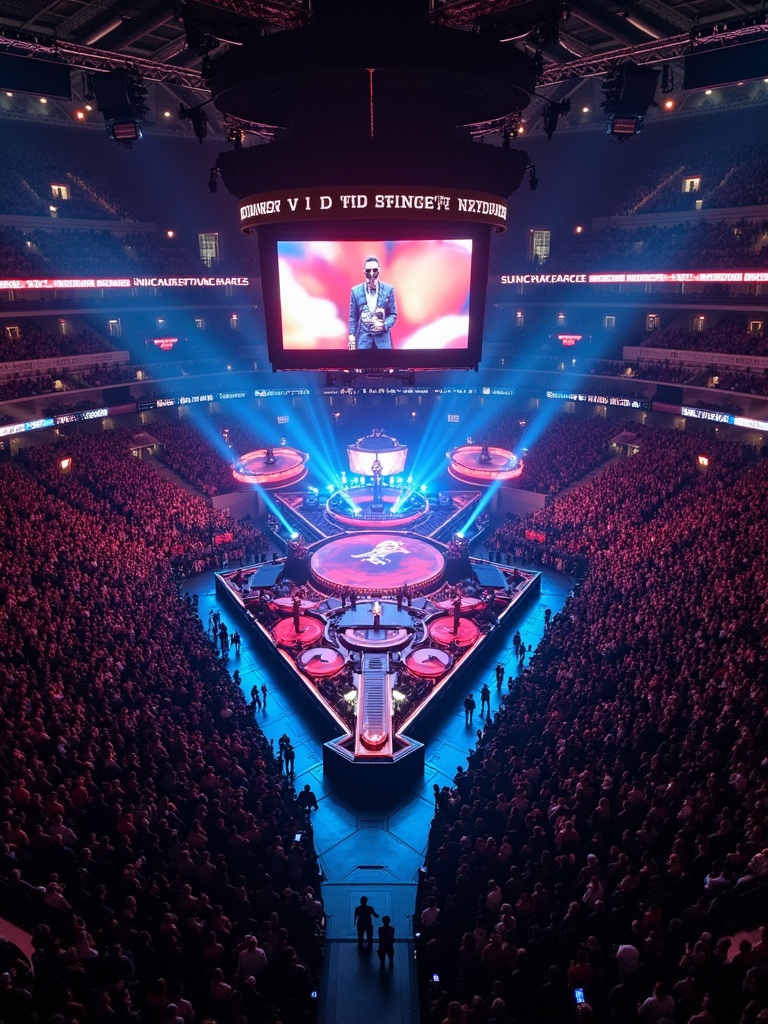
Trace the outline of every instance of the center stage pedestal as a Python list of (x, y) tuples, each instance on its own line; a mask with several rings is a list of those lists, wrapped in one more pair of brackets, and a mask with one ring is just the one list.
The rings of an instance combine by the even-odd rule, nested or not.
[(421, 594), (438, 586), (445, 572), (446, 558), (439, 545), (425, 539), (406, 534), (395, 536), (382, 532), (368, 532), (331, 539), (313, 551), (310, 562), (311, 576), (319, 586), (335, 594), (350, 590), (373, 597), (393, 595), (407, 587), (411, 594)]

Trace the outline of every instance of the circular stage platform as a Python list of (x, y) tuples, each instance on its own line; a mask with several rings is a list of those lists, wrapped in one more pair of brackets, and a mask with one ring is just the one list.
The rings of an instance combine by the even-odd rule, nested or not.
[[(273, 599), (270, 603), (273, 608), (281, 613), (292, 614), (293, 610), (293, 598), (289, 596), (284, 596)], [(315, 606), (315, 602), (305, 599), (301, 599), (300, 604), (300, 612), (303, 612)]]
[(330, 519), (347, 527), (359, 529), (402, 529), (414, 525), (429, 513), (429, 504), (426, 496), (415, 492), (404, 498), (405, 488), (387, 485), (381, 485), (380, 496), (383, 509), (373, 510), (373, 486), (365, 485), (347, 487), (343, 492), (337, 491), (326, 501), (326, 513)]
[(500, 481), (509, 481), (519, 477), (523, 470), (523, 462), (513, 452), (496, 446), (466, 445), (450, 450), (447, 454), (449, 461), (448, 469), (451, 476), (463, 482), (484, 486)]
[(337, 674), (345, 666), (345, 659), (339, 652), (328, 648), (316, 647), (302, 652), (298, 657), (297, 662), (300, 669), (306, 674), (313, 678), (325, 678)]
[(300, 630), (297, 634), (295, 630), (292, 615), (277, 622), (273, 629), (275, 641), (279, 646), (292, 646), (298, 642), (303, 646), (314, 644), (323, 636), (323, 624), (316, 619), (301, 615), (299, 621)]
[(428, 626), (428, 633), (431, 640), (446, 646), (456, 643), (460, 648), (469, 647), (475, 643), (479, 636), (479, 628), (470, 620), (466, 618), (460, 618), (458, 632), (453, 633), (453, 616), (442, 616), (431, 621)]
[(283, 446), (272, 449), (262, 449), (249, 452), (241, 456), (233, 465), (233, 478), (240, 483), (260, 486), (266, 489), (274, 489), (296, 484), (306, 476), (309, 455), (292, 447)]
[(406, 535), (393, 536), (383, 532), (369, 532), (331, 539), (312, 553), (310, 563), (312, 577), (319, 586), (337, 594), (350, 587), (358, 593), (374, 595), (394, 594), (407, 585), (413, 593), (421, 593), (435, 587), (443, 577), (446, 560), (444, 554), (437, 545), (424, 539)]
[(448, 653), (436, 648), (419, 648), (410, 653), (405, 660), (406, 667), (412, 674), (421, 678), (434, 679), (438, 678), (446, 673), (452, 665), (452, 660)]

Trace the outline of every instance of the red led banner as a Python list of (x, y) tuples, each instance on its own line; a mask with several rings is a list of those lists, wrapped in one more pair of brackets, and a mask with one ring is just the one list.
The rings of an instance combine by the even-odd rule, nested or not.
[(138, 277), (116, 278), (98, 278), (10, 279), (0, 280), (0, 290), (34, 290), (156, 287), (248, 287), (250, 283), (249, 277), (200, 277)]

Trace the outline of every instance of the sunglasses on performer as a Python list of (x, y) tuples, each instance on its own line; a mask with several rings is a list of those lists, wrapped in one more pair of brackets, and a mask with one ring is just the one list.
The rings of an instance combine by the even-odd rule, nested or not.
[(365, 273), (366, 276), (374, 276), (374, 277), (379, 275), (379, 269), (365, 269), (364, 273)]

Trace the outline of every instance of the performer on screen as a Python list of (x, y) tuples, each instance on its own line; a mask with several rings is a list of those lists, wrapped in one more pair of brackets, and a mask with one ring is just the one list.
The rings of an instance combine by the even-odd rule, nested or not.
[(350, 298), (349, 327), (349, 350), (392, 349), (391, 330), (397, 319), (397, 311), (394, 287), (381, 281), (379, 277), (380, 270), (378, 257), (368, 256), (364, 262), (365, 282), (352, 287)]

